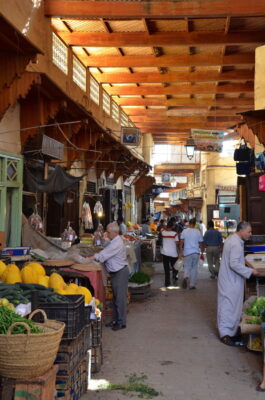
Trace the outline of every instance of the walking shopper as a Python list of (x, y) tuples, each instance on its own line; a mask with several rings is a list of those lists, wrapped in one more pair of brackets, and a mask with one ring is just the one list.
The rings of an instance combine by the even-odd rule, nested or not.
[(170, 278), (170, 266), (172, 270), (172, 276), (173, 284), (175, 284), (178, 278), (177, 277), (178, 271), (174, 270), (174, 265), (178, 259), (178, 255), (177, 246), (179, 241), (177, 233), (173, 229), (174, 225), (174, 221), (169, 221), (166, 228), (161, 231), (162, 242), (162, 246), (161, 253), (163, 256), (163, 263), (165, 274), (165, 287), (169, 287), (171, 283)]
[(244, 287), (245, 279), (250, 277), (251, 275), (258, 276), (259, 274), (257, 270), (246, 267), (244, 257), (244, 242), (250, 238), (252, 233), (251, 225), (247, 222), (242, 221), (237, 225), (237, 232), (228, 237), (225, 242), (222, 257), (218, 280), (218, 304), (217, 321), (221, 342), (227, 345), (232, 346), (237, 345), (237, 332), (242, 312), (244, 291)]
[[(196, 219), (194, 218), (189, 221), (189, 227), (183, 230), (181, 234), (180, 247), (180, 257), (184, 256), (184, 278), (182, 284), (182, 288), (187, 288), (189, 283), (189, 289), (196, 289), (197, 278), (200, 253), (203, 254), (203, 238), (199, 230), (195, 228), (196, 223)], [(184, 252), (183, 249), (183, 244), (184, 246)]]
[(126, 249), (123, 241), (119, 234), (119, 227), (117, 223), (110, 223), (107, 227), (107, 233), (111, 243), (103, 250), (93, 256), (88, 258), (90, 260), (95, 260), (105, 264), (107, 272), (109, 272), (111, 280), (113, 295), (113, 301), (112, 305), (113, 309), (113, 321), (109, 325), (115, 331), (126, 328), (126, 314), (127, 296), (129, 272), (127, 264)]
[(208, 223), (208, 229), (205, 233), (203, 238), (204, 240), (204, 244), (206, 248), (206, 253), (208, 265), (208, 267), (210, 274), (211, 279), (215, 279), (218, 275), (220, 264), (220, 255), (222, 243), (222, 236), (220, 232), (218, 230), (214, 229), (214, 224), (212, 220), (211, 219)]

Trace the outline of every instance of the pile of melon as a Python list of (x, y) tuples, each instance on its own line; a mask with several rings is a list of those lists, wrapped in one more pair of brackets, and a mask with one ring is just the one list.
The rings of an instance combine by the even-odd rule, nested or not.
[(24, 266), (21, 270), (14, 264), (6, 265), (0, 260), (0, 281), (10, 284), (14, 284), (18, 282), (43, 285), (43, 286), (51, 288), (56, 292), (63, 295), (73, 295), (77, 294), (84, 295), (85, 299), (85, 304), (89, 304), (92, 300), (92, 296), (90, 291), (85, 287), (74, 284), (75, 283), (66, 284), (62, 276), (57, 273), (53, 273), (49, 276), (47, 276), (45, 270), (42, 265), (36, 262), (32, 262)]

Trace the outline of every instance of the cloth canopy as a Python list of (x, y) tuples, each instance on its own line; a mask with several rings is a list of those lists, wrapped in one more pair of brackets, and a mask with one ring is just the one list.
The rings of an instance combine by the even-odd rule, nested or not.
[(26, 168), (26, 180), (29, 191), (34, 192), (40, 192), (53, 193), (54, 199), (58, 204), (62, 205), (64, 202), (65, 192), (66, 192), (83, 178), (86, 174), (79, 177), (75, 177), (69, 174), (60, 166), (56, 165), (55, 169), (49, 176), (46, 180), (39, 180), (30, 172), (28, 168)]

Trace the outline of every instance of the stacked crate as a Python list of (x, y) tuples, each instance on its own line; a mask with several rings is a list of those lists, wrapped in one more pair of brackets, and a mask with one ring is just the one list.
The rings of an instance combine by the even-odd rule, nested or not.
[(96, 373), (100, 371), (103, 361), (102, 339), (102, 320), (101, 318), (97, 318), (91, 322), (91, 332), (92, 344), (90, 353), (91, 359), (91, 371), (92, 373)]
[(67, 339), (63, 339), (61, 342), (55, 363), (58, 364), (59, 368), (56, 378), (56, 395), (55, 399), (66, 400), (77, 400), (87, 391), (90, 374), (90, 357), (89, 350), (91, 347), (91, 329), (90, 325), (86, 325), (81, 331), (77, 338), (71, 340)]

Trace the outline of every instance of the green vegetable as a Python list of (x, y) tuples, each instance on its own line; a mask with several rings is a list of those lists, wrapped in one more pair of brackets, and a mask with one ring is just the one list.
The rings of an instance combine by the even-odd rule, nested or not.
[(129, 377), (128, 381), (122, 384), (114, 384), (108, 383), (107, 385), (103, 385), (99, 386), (99, 389), (104, 390), (122, 390), (124, 395), (129, 394), (133, 396), (133, 393), (137, 393), (138, 397), (138, 398), (145, 399), (151, 399), (160, 395), (162, 394), (158, 392), (154, 389), (148, 385), (143, 382), (147, 379), (147, 376), (145, 375), (138, 376), (134, 374)]
[(253, 324), (260, 325), (261, 323), (262, 322), (260, 317), (253, 317), (253, 318), (246, 320), (246, 324)]
[[(27, 324), (30, 328), (30, 333), (43, 333), (43, 330), (41, 329), (32, 321), (22, 317), (7, 307), (1, 305), (0, 310), (0, 334), (7, 334), (8, 330), (8, 329), (13, 323), (18, 322), (23, 322)], [(23, 334), (27, 333), (26, 329), (23, 325), (18, 325), (13, 328), (11, 333), (14, 334)]]
[(250, 303), (249, 307), (246, 310), (246, 314), (258, 317), (260, 317), (265, 310), (265, 298), (263, 297), (258, 297), (254, 302)]
[(140, 284), (149, 283), (150, 281), (150, 276), (145, 273), (140, 271), (140, 272), (135, 273), (129, 280), (129, 282)]

